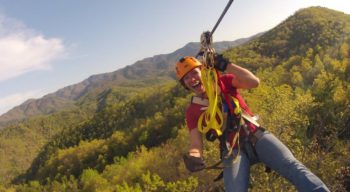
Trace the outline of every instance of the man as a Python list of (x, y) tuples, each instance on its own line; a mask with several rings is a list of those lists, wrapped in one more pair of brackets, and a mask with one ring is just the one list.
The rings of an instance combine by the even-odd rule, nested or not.
[[(214, 65), (215, 69), (227, 73), (219, 77), (218, 82), (221, 86), (219, 91), (223, 101), (222, 105), (226, 105), (226, 108), (239, 108), (243, 113), (237, 114), (227, 109), (228, 114), (225, 130), (219, 137), (221, 145), (222, 157), (224, 168), (223, 174), (225, 190), (242, 192), (248, 190), (250, 167), (253, 163), (261, 162), (281, 175), (289, 181), (296, 187), (298, 191), (329, 191), (323, 182), (294, 157), (290, 150), (278, 139), (272, 134), (262, 128), (251, 118), (253, 115), (243, 98), (239, 93), (237, 89), (249, 89), (257, 87), (261, 81), (250, 71), (235, 64), (231, 63), (221, 55), (216, 55)], [(184, 156), (186, 168), (192, 172), (201, 170), (205, 168), (203, 157), (203, 143), (201, 133), (198, 126), (205, 123), (198, 121), (204, 111), (208, 106), (207, 101), (208, 95), (203, 84), (201, 70), (203, 66), (195, 57), (184, 57), (179, 60), (176, 65), (176, 77), (185, 88), (193, 92), (195, 96), (186, 111), (186, 121), (190, 136), (190, 147), (187, 155)], [(239, 135), (238, 140), (240, 144), (235, 140), (235, 135)], [(234, 151), (230, 152), (230, 147), (232, 147)], [(230, 100), (226, 101), (229, 95)], [(228, 142), (230, 146), (226, 147)]]

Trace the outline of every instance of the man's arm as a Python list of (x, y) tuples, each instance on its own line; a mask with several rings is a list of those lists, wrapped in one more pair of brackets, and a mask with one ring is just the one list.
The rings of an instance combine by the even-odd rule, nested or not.
[(183, 156), (184, 162), (186, 167), (189, 171), (194, 172), (202, 170), (205, 168), (205, 165), (202, 154), (203, 148), (202, 138), (200, 133), (199, 133), (197, 129), (192, 129), (190, 132), (190, 148), (188, 154), (186, 154)]
[(253, 73), (248, 70), (230, 62), (229, 59), (225, 58), (222, 54), (218, 54), (216, 55), (215, 56), (215, 62), (214, 67), (218, 70), (222, 72), (226, 71), (225, 72), (233, 74), (236, 78), (233, 78), (232, 85), (237, 88), (248, 89), (257, 87), (259, 85), (260, 81)]
[(247, 89), (254, 88), (258, 86), (260, 82), (259, 78), (254, 75), (253, 73), (246, 69), (232, 63), (231, 63), (227, 65), (226, 72), (229, 73), (234, 74), (235, 76), (232, 81), (232, 85), (237, 88)]
[(188, 150), (190, 156), (201, 157), (202, 157), (203, 151), (203, 143), (201, 133), (195, 128), (190, 131), (190, 147), (189, 152)]

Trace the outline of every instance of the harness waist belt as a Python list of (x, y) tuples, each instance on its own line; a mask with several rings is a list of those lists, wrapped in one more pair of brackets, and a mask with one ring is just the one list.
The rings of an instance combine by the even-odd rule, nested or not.
[(250, 134), (249, 135), (248, 137), (252, 144), (255, 146), (256, 142), (261, 139), (265, 131), (265, 129), (260, 127), (258, 127), (254, 133)]
[[(192, 103), (198, 104), (204, 106), (208, 106), (209, 104), (209, 103), (208, 99), (198, 97), (194, 96), (193, 96), (191, 100)], [(260, 127), (259, 123), (256, 123), (258, 122), (254, 119), (255, 118), (251, 116), (242, 109), (242, 117), (246, 120), (258, 127)]]

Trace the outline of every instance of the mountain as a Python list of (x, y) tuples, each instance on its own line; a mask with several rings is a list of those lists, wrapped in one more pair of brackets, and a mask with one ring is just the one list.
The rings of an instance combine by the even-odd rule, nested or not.
[[(55, 92), (38, 99), (31, 99), (18, 106), (15, 107), (6, 113), (0, 116), (0, 129), (10, 123), (16, 122), (37, 115), (51, 114), (60, 110), (77, 108), (76, 103), (77, 101), (81, 100), (88, 95), (92, 98), (108, 88), (120, 86), (127, 86), (141, 80), (147, 81), (147, 83), (157, 83), (156, 77), (157, 78), (171, 79), (175, 77), (173, 70), (174, 63), (180, 58), (186, 55), (195, 55), (199, 49), (199, 43), (188, 43), (187, 45), (169, 54), (163, 54), (143, 59), (123, 68), (113, 72), (95, 75), (91, 76), (87, 79), (79, 83), (62, 88)], [(221, 52), (229, 48), (243, 44), (254, 38), (259, 36), (260, 34), (254, 36), (249, 38), (244, 38), (233, 41), (214, 42), (214, 47), (217, 52)]]
[[(9, 191), (223, 191), (222, 182), (212, 182), (221, 170), (207, 170), (190, 174), (184, 167), (182, 156), (186, 151), (189, 144), (188, 133), (184, 120), (184, 111), (191, 95), (172, 79), (173, 74), (162, 68), (159, 77), (163, 83), (157, 84), (157, 79), (142, 74), (144, 79), (130, 79), (117, 86), (97, 91), (93, 87), (74, 103), (76, 107), (51, 114), (32, 117), (20, 123), (11, 124), (0, 131), (0, 183), (14, 182), (9, 187)], [(258, 88), (240, 91), (250, 108), (255, 114), (259, 114), (259, 123), (283, 142), (292, 151), (293, 155), (324, 181), (331, 191), (350, 191), (350, 165), (349, 160), (350, 118), (350, 15), (321, 7), (313, 7), (300, 10), (277, 26), (258, 37), (239, 46), (227, 49), (223, 54), (237, 64), (253, 71), (262, 80)], [(291, 184), (274, 172), (266, 174), (264, 166), (258, 164), (251, 167), (251, 191), (296, 191)], [(216, 142), (205, 142), (204, 154), (207, 165), (217, 162), (219, 155)], [(141, 73), (137, 69), (129, 70), (129, 74)], [(96, 109), (87, 113), (88, 109)]]
[[(320, 50), (325, 50), (329, 48), (340, 46), (349, 38), (350, 25), (349, 24), (350, 20), (349, 16), (341, 12), (321, 7), (312, 7), (300, 10), (260, 37), (249, 43), (239, 47), (229, 55), (237, 62), (249, 66), (250, 69), (256, 69), (260, 67), (268, 67), (275, 66), (281, 63), (281, 62), (294, 56), (306, 56), (311, 48), (314, 53), (320, 53)], [(256, 60), (243, 60), (248, 57), (258, 59)]]

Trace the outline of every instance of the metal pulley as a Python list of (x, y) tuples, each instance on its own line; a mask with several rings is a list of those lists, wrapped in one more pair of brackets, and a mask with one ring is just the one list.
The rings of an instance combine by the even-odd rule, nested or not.
[(200, 38), (201, 46), (199, 53), (198, 52), (197, 57), (198, 55), (202, 57), (201, 59), (203, 64), (208, 68), (212, 68), (214, 65), (214, 56), (215, 50), (212, 46), (213, 41), (211, 32), (207, 31), (203, 32)]
[(201, 44), (201, 48), (205, 47), (209, 47), (211, 46), (213, 41), (212, 36), (210, 32), (211, 31), (206, 31), (202, 33), (200, 39)]
[(214, 65), (214, 57), (215, 51), (213, 47), (212, 46), (213, 40), (212, 38), (213, 34), (220, 23), (222, 19), (231, 5), (233, 1), (234, 0), (229, 0), (225, 8), (220, 17), (211, 31), (206, 31), (202, 33), (200, 39), (201, 47), (199, 51), (196, 56), (197, 59), (200, 55), (202, 58), (202, 63), (208, 68), (212, 68)]

